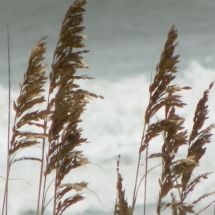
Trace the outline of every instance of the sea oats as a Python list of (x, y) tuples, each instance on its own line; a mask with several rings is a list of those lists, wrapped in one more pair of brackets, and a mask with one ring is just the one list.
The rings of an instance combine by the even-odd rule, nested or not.
[[(161, 207), (161, 199), (167, 195), (175, 186), (176, 178), (172, 176), (172, 172), (171, 168), (175, 154), (180, 146), (186, 144), (187, 131), (183, 130), (184, 118), (175, 113), (176, 106), (181, 108), (186, 104), (181, 101), (181, 96), (177, 93), (183, 90), (191, 89), (188, 87), (179, 87), (181, 86), (171, 84), (174, 79), (177, 72), (177, 66), (179, 55), (173, 56), (175, 48), (178, 43), (174, 43), (177, 37), (177, 31), (174, 26), (170, 30), (165, 44), (164, 49), (161, 55), (160, 60), (156, 68), (156, 74), (149, 88), (150, 96), (148, 105), (145, 114), (145, 121), (142, 139), (141, 144), (139, 151), (139, 155), (135, 185), (133, 197), (133, 204), (132, 210), (134, 210), (137, 192), (137, 181), (140, 165), (140, 160), (141, 154), (144, 150), (146, 152), (146, 156), (145, 173), (149, 172), (148, 171), (148, 158), (153, 158), (148, 155), (148, 148), (152, 139), (159, 135), (163, 133), (164, 142), (161, 153), (157, 153), (156, 156), (161, 156), (163, 161), (163, 172), (160, 181), (160, 185), (161, 189), (157, 211), (160, 215)], [(164, 119), (156, 122), (157, 123), (150, 124), (150, 121), (152, 118), (163, 106), (165, 109)], [(146, 201), (147, 175), (145, 181), (144, 201)], [(146, 202), (144, 202), (144, 213), (145, 215), (145, 208)]]
[[(9, 203), (8, 192), (11, 166), (20, 161), (40, 161), (40, 172), (36, 215), (44, 215), (49, 204), (53, 204), (53, 215), (62, 215), (72, 205), (84, 199), (83, 192), (88, 185), (84, 180), (76, 183), (73, 182), (73, 178), (68, 177), (72, 170), (90, 163), (83, 153), (78, 147), (87, 142), (87, 138), (82, 137), (83, 129), (79, 126), (82, 121), (81, 116), (84, 112), (89, 101), (93, 98), (104, 98), (81, 88), (78, 83), (79, 80), (88, 80), (93, 79), (86, 75), (77, 75), (77, 70), (89, 68), (82, 56), (90, 51), (82, 49), (86, 46), (83, 42), (87, 37), (81, 34), (85, 28), (82, 24), (86, 0), (76, 0), (69, 9), (65, 16), (54, 53), (49, 78), (49, 87), (47, 91), (47, 102), (44, 95), (45, 91), (44, 86), (48, 80), (45, 76), (44, 53), (46, 52), (45, 37), (41, 39), (33, 49), (30, 56), (27, 71), (24, 76), (24, 81), (20, 85), (20, 94), (14, 103), (15, 117), (11, 140), (8, 144), (8, 155), (6, 180), (2, 211), (2, 215), (7, 215)], [(156, 212), (160, 215), (165, 208), (171, 209), (173, 215), (185, 215), (189, 213), (198, 214), (205, 210), (215, 202), (211, 202), (203, 208), (196, 212), (195, 207), (204, 199), (214, 194), (215, 192), (204, 193), (194, 200), (188, 202), (189, 195), (195, 191), (196, 187), (203, 179), (207, 179), (211, 172), (204, 173), (196, 176), (193, 171), (200, 165), (200, 159), (205, 155), (206, 149), (205, 145), (211, 142), (212, 130), (215, 124), (206, 125), (208, 117), (208, 96), (213, 86), (212, 82), (204, 92), (203, 97), (198, 101), (193, 120), (193, 127), (189, 135), (184, 126), (185, 118), (177, 114), (178, 108), (186, 108), (180, 93), (191, 88), (187, 86), (181, 86), (173, 83), (176, 79), (178, 71), (179, 55), (173, 55), (177, 44), (176, 40), (178, 35), (174, 25), (170, 30), (159, 62), (156, 67), (156, 73), (149, 87), (149, 101), (144, 116), (144, 126), (139, 148), (134, 190), (130, 208), (126, 199), (123, 187), (123, 178), (119, 171), (119, 157), (117, 164), (117, 192), (114, 215), (133, 215), (138, 195), (143, 180), (145, 180), (143, 192), (143, 214), (146, 215), (147, 193), (147, 187), (150, 182), (147, 179), (149, 172), (158, 166), (162, 166), (161, 174), (158, 178), (159, 187), (158, 200)], [(19, 156), (19, 152), (36, 145), (41, 149), (41, 157), (33, 157), (26, 155)], [(153, 140), (158, 136), (162, 136), (161, 149), (149, 154), (149, 149)], [(139, 179), (141, 164), (142, 152), (145, 152), (145, 173)], [(161, 159), (162, 163), (149, 168), (147, 163), (156, 158)], [(187, 154), (179, 159), (179, 150), (182, 146), (187, 147)], [(163, 114), (160, 119), (154, 120), (158, 112)], [(52, 196), (49, 195), (52, 187), (54, 188)], [(46, 108), (37, 109), (44, 106), (46, 101)], [(52, 178), (51, 183), (48, 177)]]
[[(29, 59), (29, 63), (27, 71), (24, 76), (24, 80), (21, 86), (20, 93), (16, 103), (14, 101), (14, 109), (16, 113), (15, 120), (15, 124), (13, 128), (13, 133), (10, 150), (10, 155), (12, 155), (20, 149), (39, 143), (38, 139), (46, 138), (46, 135), (42, 133), (24, 132), (20, 130), (22, 126), (27, 124), (32, 126), (33, 125), (39, 127), (43, 127), (43, 125), (35, 122), (45, 119), (44, 118), (48, 115), (48, 111), (44, 110), (38, 111), (40, 110), (32, 111), (31, 110), (35, 105), (46, 102), (45, 101), (44, 95), (40, 94), (45, 91), (43, 88), (47, 78), (45, 76), (45, 66), (40, 64), (44, 59), (43, 55), (46, 51), (45, 42), (44, 43), (45, 38), (42, 38), (35, 47), (32, 51)], [(30, 111), (31, 112), (25, 112)]]
[(17, 99), (13, 106), (15, 111), (15, 118), (14, 125), (12, 129), (13, 134), (10, 143), (8, 151), (8, 157), (7, 172), (5, 190), (2, 212), (8, 213), (6, 206), (8, 200), (6, 196), (8, 195), (8, 183), (11, 165), (15, 162), (23, 160), (41, 161), (41, 158), (36, 158), (23, 156), (21, 157), (17, 157), (18, 152), (23, 149), (28, 148), (40, 143), (44, 139), (48, 136), (42, 132), (38, 132), (28, 131), (24, 131), (23, 126), (27, 125), (35, 127), (43, 128), (43, 125), (37, 122), (42, 120), (48, 115), (48, 111), (40, 110), (34, 110), (36, 105), (40, 104), (45, 102), (45, 98), (43, 94), (45, 90), (43, 89), (46, 82), (45, 71), (46, 66), (41, 64), (44, 59), (43, 55), (46, 51), (45, 42), (45, 37), (38, 42), (36, 46), (32, 49), (28, 64), (28, 68), (26, 73), (24, 75), (24, 80), (22, 84), (20, 84), (20, 94)]
[(123, 190), (122, 183), (123, 179), (120, 173), (119, 174), (119, 169), (120, 155), (119, 155), (117, 163), (117, 195), (116, 202), (115, 206), (114, 215), (130, 215), (131, 213), (131, 208), (129, 207), (128, 206), (127, 200), (125, 198), (125, 190)]
[[(80, 118), (91, 98), (103, 98), (80, 88), (80, 86), (75, 83), (76, 80), (83, 79), (92, 79), (87, 76), (76, 76), (75, 74), (77, 69), (88, 68), (87, 64), (83, 60), (82, 54), (89, 52), (87, 51), (76, 51), (77, 48), (82, 48), (86, 46), (81, 42), (87, 37), (80, 35), (85, 28), (81, 25), (83, 21), (83, 7), (86, 3), (86, 1), (77, 0), (68, 10), (63, 21), (62, 26), (53, 59), (52, 70), (50, 74), (50, 85), (48, 109), (51, 113), (48, 120), (51, 124), (48, 134), (49, 135), (48, 139), (49, 145), (48, 149), (46, 169), (44, 173), (46, 178), (54, 169), (56, 174), (55, 178), (54, 207), (53, 213), (57, 215), (62, 214), (65, 209), (83, 198), (78, 190), (75, 196), (65, 197), (65, 196), (71, 188), (71, 184), (63, 184), (63, 180), (67, 174), (69, 174), (71, 170), (87, 164), (89, 161), (84, 155), (82, 151), (75, 149), (79, 146), (87, 141), (87, 139), (81, 137), (82, 130), (79, 126), (79, 124), (82, 120)], [(86, 188), (86, 184), (79, 183), (79, 187)], [(45, 199), (43, 198), (42, 214), (44, 211)], [(66, 187), (63, 192), (60, 192), (62, 186)]]
[[(188, 86), (182, 87), (176, 84), (172, 84), (172, 81), (175, 80), (177, 72), (177, 66), (179, 55), (174, 56), (174, 50), (178, 43), (174, 43), (177, 37), (177, 31), (173, 26), (169, 32), (167, 40), (159, 62), (156, 68), (156, 74), (149, 88), (150, 98), (145, 114), (145, 120), (139, 153), (137, 169), (132, 204), (132, 209), (131, 214), (133, 214), (136, 202), (139, 185), (137, 184), (142, 182), (142, 179), (138, 182), (141, 154), (145, 151), (146, 155), (145, 160), (145, 181), (143, 213), (145, 215), (146, 213), (146, 190), (148, 182), (147, 180), (149, 159), (156, 158), (162, 158), (162, 173), (159, 181), (160, 189), (157, 208), (157, 214), (161, 214), (161, 211), (169, 207), (172, 209), (172, 214), (179, 215), (183, 215), (187, 213), (194, 213), (194, 207), (199, 201), (214, 193), (204, 194), (195, 201), (191, 203), (186, 203), (186, 198), (188, 195), (202, 179), (206, 178), (211, 173), (207, 173), (196, 177), (193, 181), (189, 182), (193, 171), (199, 164), (200, 158), (204, 155), (206, 148), (203, 148), (205, 144), (210, 142), (211, 135), (211, 131), (214, 127), (214, 123), (203, 129), (202, 128), (207, 118), (208, 108), (207, 104), (208, 98), (208, 94), (214, 84), (212, 83), (204, 93), (203, 97), (198, 104), (195, 112), (193, 129), (188, 139), (188, 132), (184, 127), (184, 123), (185, 119), (181, 116), (177, 114), (177, 108), (183, 108), (186, 104), (182, 101), (182, 97), (179, 93), (184, 90), (192, 89)], [(148, 149), (150, 146), (150, 142), (162, 133), (163, 141), (161, 152), (153, 153), (148, 156)], [(188, 146), (188, 153), (186, 158), (177, 160), (176, 157), (179, 149), (183, 145)], [(162, 107), (164, 110), (163, 119), (157, 120), (158, 122), (150, 123), (152, 118)], [(173, 202), (165, 203), (161, 202), (170, 194)], [(174, 195), (175, 190), (178, 190), (178, 195)], [(208, 207), (207, 205), (204, 210)]]

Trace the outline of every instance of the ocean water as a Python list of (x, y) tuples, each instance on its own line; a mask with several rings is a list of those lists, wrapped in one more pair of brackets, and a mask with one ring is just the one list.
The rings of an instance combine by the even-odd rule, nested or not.
[[(84, 58), (90, 69), (80, 73), (95, 77), (95, 80), (80, 83), (82, 87), (90, 91), (105, 96), (104, 100), (95, 99), (91, 102), (82, 118), (83, 136), (88, 138), (91, 143), (81, 147), (91, 162), (88, 166), (72, 173), (66, 180), (74, 182), (85, 180), (89, 183), (89, 189), (84, 193), (86, 199), (73, 207), (66, 214), (86, 215), (95, 214), (113, 214), (116, 192), (116, 165), (118, 154), (121, 154), (120, 171), (123, 177), (123, 184), (130, 204), (134, 185), (137, 157), (143, 126), (143, 118), (148, 99), (148, 89), (151, 73), (154, 74), (156, 65), (158, 61), (170, 27), (174, 24), (178, 30), (178, 38), (179, 44), (176, 50), (176, 54), (180, 54), (180, 66), (176, 83), (182, 86), (192, 86), (192, 90), (183, 93), (184, 101), (189, 105), (183, 110), (178, 111), (186, 120), (185, 124), (190, 131), (194, 109), (203, 92), (215, 78), (215, 23), (215, 4), (213, 0), (200, 1), (158, 0), (89, 0), (86, 6), (85, 21), (83, 25), (87, 28), (84, 32), (88, 37), (85, 48), (91, 50)], [(5, 125), (7, 124), (7, 67), (7, 38), (6, 27), (8, 22), (10, 35), (12, 90), (12, 99), (15, 100), (19, 93), (18, 83), (22, 81), (23, 75), (26, 69), (30, 52), (36, 42), (43, 36), (48, 36), (47, 43), (48, 48), (46, 58), (46, 64), (52, 63), (52, 55), (64, 15), (70, 5), (74, 1), (42, 0), (33, 1), (25, 0), (2, 0), (0, 10), (0, 72), (1, 76), (0, 85), (1, 98), (0, 103), (1, 118), (0, 129), (0, 161), (2, 165), (0, 172), (0, 176), (4, 177), (5, 173), (7, 130)], [(20, 178), (10, 182), (10, 203), (9, 215), (23, 215), (35, 209), (38, 182), (37, 173), (40, 164), (34, 163), (27, 163), (23, 161), (14, 165), (12, 169), (11, 178)], [(155, 214), (159, 186), (157, 177), (161, 171), (157, 167), (149, 175), (148, 195), (147, 202), (147, 214)], [(215, 148), (213, 144), (207, 146), (207, 156), (203, 158), (197, 174), (213, 171), (215, 162), (213, 158)], [(214, 173), (208, 180), (203, 182), (197, 188), (195, 193), (191, 193), (190, 200), (196, 199), (197, 194), (214, 191)], [(210, 111), (208, 124), (214, 121), (215, 105), (214, 98), (215, 92), (212, 88), (210, 96), (209, 107)], [(143, 195), (141, 186), (137, 203), (136, 215), (142, 214)], [(156, 141), (151, 147), (151, 153), (157, 152), (160, 146)], [(1, 178), (0, 193), (3, 194), (4, 180)], [(31, 153), (36, 156), (41, 150), (37, 148)], [(211, 206), (204, 214), (212, 214), (213, 209)], [(151, 167), (161, 162), (158, 160), (153, 160)], [(204, 207), (210, 200), (206, 200), (198, 207)], [(182, 157), (187, 149), (183, 148), (179, 153)], [(51, 208), (47, 208), (47, 215), (50, 214)]]

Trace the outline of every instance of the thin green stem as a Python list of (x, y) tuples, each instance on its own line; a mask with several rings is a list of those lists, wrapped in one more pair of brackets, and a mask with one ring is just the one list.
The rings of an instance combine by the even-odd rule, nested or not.
[(11, 104), (11, 80), (10, 57), (10, 45), (9, 30), (9, 26), (7, 22), (7, 43), (8, 61), (8, 129), (7, 150), (7, 166), (6, 181), (5, 186), (4, 197), (2, 209), (2, 215), (4, 214), (4, 210), (5, 211), (5, 215), (7, 215), (8, 201), (8, 184), (9, 180), (10, 164), (10, 158), (9, 154), (10, 144), (10, 122), (11, 116), (10, 112)]
[[(138, 161), (137, 166), (136, 173), (135, 184), (133, 194), (132, 204), (131, 215), (133, 215), (134, 209), (136, 202), (137, 185), (137, 184), (139, 173), (140, 163), (141, 157), (141, 153), (143, 152), (139, 151)], [(143, 132), (141, 140), (140, 148), (142, 146), (145, 134), (145, 129), (146, 125), (144, 125)]]
[(145, 156), (145, 171), (146, 175), (145, 176), (144, 191), (144, 199), (143, 210), (143, 214), (145, 215), (146, 213), (146, 205), (147, 191), (147, 183), (148, 173), (147, 175), (148, 169), (148, 158), (147, 160), (148, 156), (148, 147), (147, 145)]
[[(39, 186), (38, 197), (37, 206), (37, 210), (36, 214), (39, 215), (40, 206), (41, 196), (42, 187), (43, 175), (44, 165), (44, 161), (45, 145), (45, 139), (43, 139), (42, 148), (42, 155), (41, 164), (40, 171)], [(46, 128), (44, 132), (45, 134), (46, 132)], [(45, 124), (46, 126), (46, 121)]]
[[(42, 161), (41, 165), (40, 178), (39, 191), (38, 198), (37, 211), (37, 215), (39, 215), (40, 205), (41, 189), (42, 191), (42, 200), (41, 211), (41, 215), (44, 213), (45, 207), (45, 193), (46, 187), (47, 177), (46, 173), (43, 177), (44, 166), (45, 162), (44, 157), (45, 159), (45, 140), (43, 140), (42, 147)], [(49, 90), (47, 102), (47, 106), (46, 110), (48, 110), (48, 106), (50, 101), (51, 90), (51, 86), (49, 86)], [(48, 117), (44, 120), (44, 134), (46, 134), (47, 129)], [(42, 180), (44, 176), (43, 187), (42, 189)], [(50, 142), (48, 145), (48, 152), (50, 148)], [(46, 159), (46, 166), (48, 162), (48, 159)], [(52, 78), (50, 81), (51, 82)]]

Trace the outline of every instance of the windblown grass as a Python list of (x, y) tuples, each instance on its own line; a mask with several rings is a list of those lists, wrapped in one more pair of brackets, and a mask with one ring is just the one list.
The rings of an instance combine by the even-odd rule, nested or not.
[[(160, 190), (158, 195), (157, 214), (160, 215), (165, 208), (171, 208), (173, 215), (183, 215), (189, 213), (199, 214), (211, 205), (213, 201), (197, 212), (193, 208), (203, 199), (215, 193), (204, 193), (190, 203), (185, 200), (199, 182), (212, 173), (204, 173), (195, 177), (191, 177), (193, 172), (198, 165), (201, 158), (205, 153), (206, 149), (205, 144), (210, 143), (211, 132), (215, 125), (212, 124), (205, 127), (205, 123), (207, 119), (208, 109), (208, 94), (213, 86), (212, 82), (204, 93), (198, 104), (194, 113), (193, 124), (193, 129), (189, 135), (188, 130), (183, 127), (185, 119), (177, 113), (177, 108), (183, 108), (186, 104), (182, 101), (182, 97), (179, 93), (183, 90), (188, 90), (192, 88), (186, 86), (182, 87), (172, 83), (176, 77), (177, 72), (177, 63), (179, 63), (179, 55), (174, 56), (174, 51), (177, 45), (175, 41), (177, 38), (177, 31), (174, 26), (170, 30), (162, 53), (160, 58), (160, 62), (157, 64), (155, 76), (149, 88), (149, 102), (145, 112), (144, 125), (139, 152), (134, 191), (130, 214), (133, 215), (140, 185), (144, 178), (144, 193), (143, 214), (146, 214), (147, 187), (148, 183), (147, 177), (149, 172), (148, 165), (149, 159), (161, 158), (162, 164), (162, 172), (159, 181)], [(128, 208), (127, 203), (121, 206), (123, 201), (125, 201), (125, 194), (122, 190), (122, 185), (117, 185), (118, 193), (117, 199), (119, 209), (115, 209), (115, 214), (121, 214), (125, 207)], [(163, 141), (161, 150), (156, 153), (149, 154), (150, 143), (159, 135), (162, 135)], [(145, 175), (139, 180), (140, 162), (145, 151)], [(176, 156), (181, 146), (187, 145), (187, 153), (183, 159), (177, 159)], [(158, 111), (163, 111), (163, 119), (160, 119), (153, 123), (155, 117)], [(118, 184), (122, 182), (122, 178), (117, 169), (118, 175)], [(173, 201), (166, 203), (165, 197), (170, 196)]]
[[(84, 199), (82, 192), (89, 185), (85, 180), (74, 183), (70, 183), (67, 176), (75, 169), (90, 163), (82, 151), (78, 147), (88, 141), (82, 135), (82, 129), (79, 125), (83, 113), (90, 99), (102, 97), (83, 89), (77, 84), (77, 80), (89, 80), (93, 78), (83, 75), (76, 75), (77, 70), (89, 68), (83, 60), (83, 54), (88, 53), (82, 41), (87, 37), (82, 35), (84, 28), (82, 24), (83, 20), (84, 6), (87, 0), (76, 0), (66, 13), (53, 56), (53, 62), (48, 76), (44, 62), (46, 49), (45, 37), (41, 38), (32, 51), (29, 60), (27, 71), (24, 76), (24, 80), (20, 85), (20, 93), (13, 105), (15, 116), (11, 139), (8, 145), (7, 169), (4, 195), (2, 207), (2, 215), (7, 215), (10, 201), (10, 186), (9, 182), (13, 164), (24, 160), (29, 162), (36, 161), (41, 163), (38, 178), (39, 183), (38, 192), (38, 200), (34, 207), (37, 215), (42, 215), (46, 213), (47, 206), (51, 204), (53, 209), (52, 214), (57, 215), (63, 214), (68, 208)], [(190, 194), (201, 181), (209, 176), (210, 172), (194, 176), (193, 172), (200, 163), (201, 158), (205, 155), (206, 149), (205, 144), (209, 144), (215, 124), (207, 125), (208, 113), (208, 96), (214, 84), (212, 82), (204, 92), (193, 113), (193, 127), (190, 133), (184, 126), (185, 118), (178, 113), (178, 109), (186, 107), (180, 92), (191, 89), (189, 86), (181, 86), (174, 84), (178, 71), (179, 55), (173, 55), (177, 45), (177, 31), (173, 25), (170, 30), (159, 62), (156, 67), (156, 73), (149, 87), (149, 100), (145, 111), (143, 132), (138, 153), (138, 160), (136, 172), (132, 173), (135, 177), (134, 191), (131, 204), (128, 203), (123, 185), (123, 177), (119, 171), (119, 159), (117, 163), (117, 195), (113, 215), (133, 215), (135, 210), (137, 195), (143, 196), (143, 214), (146, 215), (147, 198), (148, 174), (151, 170), (148, 164), (153, 159), (158, 157), (161, 161), (162, 171), (158, 178), (160, 189), (157, 194), (158, 201), (156, 213), (160, 215), (164, 209), (170, 208), (173, 215), (184, 215), (190, 213), (199, 214), (210, 206), (214, 201), (208, 203), (205, 207), (196, 212), (195, 206), (203, 199), (215, 193), (203, 193), (189, 203), (187, 199)], [(24, 151), (29, 148), (33, 148), (36, 144), (41, 147), (41, 156), (35, 157), (24, 155), (20, 155), (20, 151)], [(149, 154), (149, 148), (152, 142), (158, 136), (162, 136), (162, 150)], [(178, 159), (177, 154), (182, 146), (188, 147), (183, 159)], [(141, 163), (144, 159), (145, 174), (140, 176)], [(155, 118), (158, 112), (163, 112), (163, 117), (159, 119)], [(144, 191), (140, 190), (140, 185), (144, 181)], [(51, 192), (52, 198), (47, 200), (47, 194)], [(48, 90), (45, 90), (45, 84), (49, 85)], [(99, 180), (96, 176), (94, 180)]]
[[(47, 204), (46, 194), (50, 185), (47, 185), (47, 178), (53, 170), (55, 170), (53, 200), (53, 214), (62, 214), (67, 208), (83, 199), (81, 192), (88, 185), (84, 181), (76, 183), (68, 183), (64, 182), (64, 178), (71, 170), (87, 164), (88, 160), (81, 151), (76, 148), (87, 141), (87, 138), (82, 138), (81, 133), (82, 129), (78, 125), (81, 121), (80, 117), (84, 111), (89, 99), (98, 97), (103, 98), (80, 88), (74, 81), (81, 79), (92, 79), (87, 76), (76, 76), (75, 74), (77, 69), (89, 68), (82, 59), (82, 54), (87, 53), (85, 50), (76, 51), (76, 49), (81, 49), (85, 46), (82, 42), (86, 37), (81, 35), (84, 28), (81, 24), (83, 21), (83, 7), (87, 2), (84, 0), (77, 0), (69, 9), (63, 21), (61, 30), (53, 58), (52, 70), (49, 76), (49, 87), (47, 100), (45, 98), (44, 91), (44, 86), (48, 78), (45, 75), (45, 65), (41, 64), (44, 59), (43, 55), (46, 51), (45, 42), (45, 38), (41, 39), (33, 50), (32, 50), (27, 71), (24, 76), (24, 80), (20, 87), (20, 95), (14, 105), (14, 109), (16, 113), (14, 125), (12, 130), (13, 134), (9, 145), (8, 158), (8, 166), (3, 205), (2, 214), (7, 214), (8, 190), (9, 189), (8, 182), (11, 166), (16, 162), (23, 160), (32, 160), (41, 162), (40, 181), (37, 208), (37, 214), (44, 214)], [(37, 144), (42, 144), (42, 156), (39, 158), (24, 156), (18, 157), (19, 151), (33, 146)], [(42, 132), (36, 132), (26, 131), (21, 128), (26, 125), (35, 126), (40, 128)], [(46, 103), (47, 108), (43, 110), (37, 110), (35, 106), (42, 103)], [(76, 190), (76, 195), (67, 195), (72, 190)]]

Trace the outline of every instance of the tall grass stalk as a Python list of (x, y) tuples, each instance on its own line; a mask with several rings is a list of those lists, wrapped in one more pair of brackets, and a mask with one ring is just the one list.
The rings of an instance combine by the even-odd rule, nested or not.
[[(82, 41), (86, 38), (81, 34), (84, 28), (81, 24), (83, 20), (84, 5), (86, 4), (86, 0), (76, 0), (69, 9), (65, 17), (57, 44), (53, 59), (52, 70), (49, 76), (50, 83), (47, 100), (45, 98), (45, 91), (44, 87), (48, 79), (46, 76), (46, 67), (43, 63), (46, 50), (45, 36), (42, 38), (33, 49), (30, 56), (27, 71), (24, 76), (24, 80), (20, 87), (20, 94), (16, 102), (14, 102), (15, 118), (12, 136), (8, 149), (8, 163), (5, 190), (2, 213), (7, 215), (8, 200), (8, 189), (9, 175), (12, 165), (16, 162), (24, 160), (29, 161), (37, 161), (41, 162), (37, 209), (37, 214), (44, 214), (47, 204), (46, 195), (48, 191), (47, 178), (54, 169), (55, 171), (53, 201), (53, 214), (57, 215), (62, 214), (67, 208), (83, 199), (81, 192), (88, 185), (84, 181), (76, 183), (65, 183), (64, 178), (72, 170), (87, 164), (88, 160), (81, 151), (76, 148), (88, 140), (81, 136), (82, 129), (78, 126), (81, 121), (81, 115), (84, 111), (87, 104), (91, 98), (103, 98), (80, 88), (75, 82), (81, 79), (92, 79), (87, 76), (76, 76), (75, 74), (77, 69), (88, 68), (87, 64), (82, 60), (82, 54), (89, 52), (84, 50), (75, 51), (84, 47)], [(18, 156), (20, 151), (42, 144), (41, 157)], [(47, 102), (47, 108), (38, 110), (38, 104), (44, 104)], [(70, 191), (77, 191), (74, 196), (68, 195)], [(32, 127), (26, 132), (26, 125)]]
[(8, 191), (9, 173), (9, 156), (8, 151), (9, 153), (10, 139), (10, 130), (11, 112), (11, 80), (11, 76), (10, 59), (10, 44), (9, 31), (9, 27), (7, 22), (7, 42), (8, 62), (8, 128), (7, 135), (8, 133), (7, 142), (7, 169), (6, 178), (5, 187), (3, 203), (2, 208), (2, 215), (4, 214), (4, 210), (6, 215), (7, 213), (7, 208), (6, 204), (8, 201)]
[[(133, 215), (140, 184), (145, 179), (143, 194), (144, 199), (143, 208), (143, 214), (146, 215), (147, 197), (147, 188), (148, 184), (147, 177), (149, 172), (148, 167), (149, 159), (161, 158), (162, 164), (162, 172), (159, 180), (160, 190), (158, 195), (157, 214), (160, 215), (164, 209), (171, 208), (174, 215), (184, 215), (188, 213), (194, 213), (198, 214), (203, 211), (211, 205), (213, 201), (196, 213), (193, 208), (203, 199), (215, 193), (213, 192), (204, 194), (192, 202), (185, 202), (188, 195), (201, 180), (206, 178), (210, 173), (202, 174), (191, 180), (192, 173), (199, 164), (201, 157), (205, 154), (206, 148), (204, 147), (206, 143), (210, 143), (210, 139), (212, 135), (211, 131), (214, 127), (214, 123), (204, 128), (207, 117), (208, 109), (208, 95), (213, 86), (213, 83), (210, 84), (209, 88), (205, 91), (196, 108), (193, 121), (194, 121), (193, 128), (189, 136), (187, 131), (183, 126), (185, 119), (176, 113), (178, 108), (184, 108), (186, 104), (182, 101), (182, 97), (179, 93), (183, 90), (187, 90), (192, 89), (188, 86), (182, 87), (174, 83), (177, 72), (177, 65), (179, 62), (179, 55), (174, 55), (175, 48), (179, 44), (175, 41), (177, 38), (177, 31), (173, 25), (168, 34), (167, 39), (159, 62), (156, 67), (156, 74), (149, 88), (149, 102), (145, 112), (143, 133), (139, 150), (135, 182), (130, 214)], [(163, 138), (162, 148), (160, 152), (149, 154), (149, 148), (152, 141), (161, 134)], [(187, 156), (183, 159), (177, 159), (176, 156), (180, 147), (186, 145), (187, 147)], [(141, 157), (145, 150), (145, 172), (144, 176), (139, 177)], [(156, 123), (151, 123), (158, 112), (163, 111), (163, 119), (156, 119)], [(116, 214), (122, 214), (123, 207), (119, 203), (115, 210)], [(165, 204), (162, 200), (169, 195), (172, 201)], [(118, 202), (123, 202), (119, 187), (118, 185)], [(175, 191), (178, 190), (178, 200)]]

